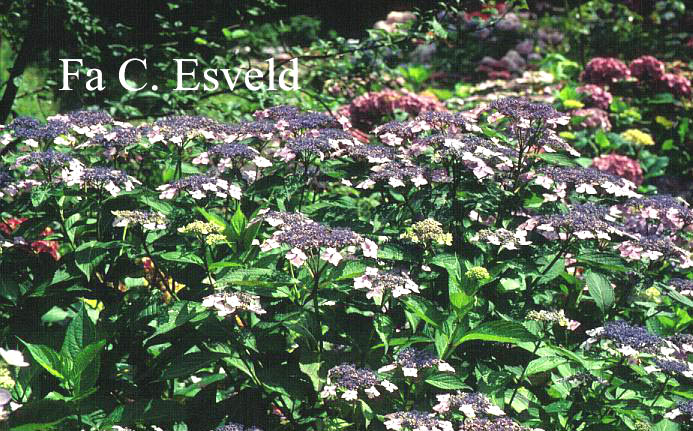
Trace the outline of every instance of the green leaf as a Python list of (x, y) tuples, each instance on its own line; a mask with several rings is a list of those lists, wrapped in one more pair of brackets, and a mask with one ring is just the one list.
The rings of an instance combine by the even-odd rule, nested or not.
[(548, 356), (546, 357), (541, 357), (531, 361), (527, 366), (525, 374), (528, 376), (539, 373), (548, 371), (553, 369), (563, 364), (569, 362), (564, 358), (552, 356)]
[(378, 259), (394, 260), (398, 261), (399, 260), (405, 260), (405, 252), (399, 247), (395, 245), (391, 244), (385, 244), (379, 248), (377, 253)]
[(222, 30), (224, 37), (230, 40), (238, 39), (246, 37), (251, 33), (247, 30), (243, 29), (237, 29), (232, 31), (227, 28), (222, 29)]
[(231, 226), (236, 238), (239, 238), (245, 229), (247, 221), (245, 216), (241, 210), (239, 204), (231, 220)]
[(602, 314), (605, 314), (613, 306), (615, 298), (613, 289), (605, 276), (597, 272), (590, 270), (588, 270), (585, 275), (585, 279), (591, 296), (595, 301)]
[(51, 188), (46, 186), (38, 186), (40, 187), (35, 187), (31, 189), (31, 200), (33, 207), (37, 207), (47, 200), (50, 195)]
[(449, 336), (442, 330), (436, 330), (435, 333), (434, 343), (437, 353), (439, 357), (443, 357), (447, 350), (449, 343)]
[(145, 345), (155, 337), (171, 331), (191, 321), (199, 320), (208, 316), (208, 311), (197, 302), (185, 301), (177, 301), (170, 306), (163, 309), (158, 317), (158, 323), (156, 327), (156, 331), (149, 337), (145, 341)]
[(689, 307), (693, 307), (693, 302), (689, 298), (685, 296), (680, 294), (679, 292), (672, 288), (667, 291), (667, 295), (671, 297), (673, 299)]
[(448, 274), (448, 290), (450, 303), (454, 310), (461, 316), (473, 305), (474, 299), (478, 286), (478, 282), (467, 279), (462, 273), (462, 266), (459, 260), (456, 256), (448, 254), (441, 254), (433, 258), (431, 263), (445, 268)]
[(435, 327), (439, 327), (440, 323), (444, 320), (440, 311), (436, 309), (435, 304), (424, 298), (415, 296), (407, 296), (402, 300), (407, 308), (417, 316), (425, 321)]
[(515, 279), (505, 278), (501, 278), (500, 281), (501, 286), (507, 291), (520, 289), (524, 285), (519, 280)]
[(253, 363), (248, 363), (237, 357), (226, 357), (222, 360), (227, 364), (238, 369), (250, 377), (253, 381), (257, 381), (257, 377), (255, 371)]
[(60, 353), (67, 356), (73, 361), (86, 346), (96, 341), (96, 327), (87, 313), (86, 306), (83, 302), (80, 308), (72, 319), (67, 329)]
[(100, 340), (85, 347), (74, 359), (69, 379), (72, 383), (73, 389), (73, 395), (76, 397), (88, 393), (95, 385), (99, 375), (100, 369), (100, 359), (99, 354), (108, 341)]
[(431, 23), (431, 27), (433, 31), (436, 35), (442, 39), (447, 39), (448, 35), (448, 33), (442, 25), (436, 20), (433, 20), (429, 23)]
[(273, 269), (263, 268), (246, 268), (248, 269), (231, 270), (223, 276), (217, 279), (217, 286), (238, 286), (261, 287), (275, 287), (294, 284), (294, 279), (285, 273)]
[(98, 362), (98, 355), (103, 348), (107, 344), (107, 340), (100, 340), (87, 346), (75, 357), (72, 372), (78, 378), (84, 370), (93, 363)]
[(81, 220), (81, 216), (78, 212), (69, 217), (65, 221), (65, 228), (69, 239), (71, 243), (74, 243), (75, 239), (76, 226), (75, 226), (77, 222)]
[(571, 158), (567, 156), (562, 154), (552, 153), (540, 153), (536, 155), (536, 156), (543, 160), (549, 162), (550, 164), (567, 167), (573, 167), (577, 164)]
[(107, 249), (100, 243), (96, 241), (89, 241), (89, 242), (79, 245), (75, 251), (75, 263), (82, 273), (84, 273), (89, 282), (94, 271), (104, 259), (107, 253)]
[(375, 417), (376, 415), (375, 414), (368, 404), (363, 400), (359, 400), (359, 409), (364, 420), (365, 424), (365, 428), (367, 428)]
[(596, 252), (580, 252), (576, 258), (579, 263), (587, 264), (591, 266), (595, 266), (608, 271), (616, 271), (625, 272), (629, 270), (626, 266), (623, 265), (623, 260), (617, 257), (612, 254)]
[(445, 390), (449, 390), (470, 389), (470, 387), (463, 382), (460, 378), (453, 374), (447, 373), (436, 373), (429, 376), (425, 379), (425, 382), (437, 388)]
[(224, 358), (228, 354), (206, 351), (201, 352), (195, 352), (186, 354), (181, 357), (175, 359), (172, 364), (166, 367), (158, 380), (161, 381), (183, 377), (188, 378), (199, 370), (208, 366), (218, 360)]
[[(536, 398), (528, 389), (524, 387), (520, 387), (517, 391), (517, 393), (512, 403), (511, 407), (519, 413), (527, 409), (532, 402), (536, 400)], [(508, 390), (505, 394), (505, 402), (508, 403), (512, 394), (513, 390)]]
[(302, 352), (300, 361), (299, 362), (299, 367), (301, 371), (309, 377), (313, 386), (313, 389), (317, 392), (319, 391), (321, 386), (322, 380), (320, 376), (320, 371), (322, 364), (317, 353), (313, 352)]
[(9, 427), (10, 431), (45, 431), (65, 420), (72, 413), (67, 402), (59, 400), (52, 400), (45, 399), (37, 401), (31, 402), (25, 404), (10, 416)]
[(523, 342), (528, 342), (535, 341), (536, 337), (528, 331), (521, 324), (510, 321), (494, 321), (481, 324), (460, 338), (454, 345), (455, 347), (467, 341), (476, 340), (498, 342), (515, 344)]
[(155, 198), (144, 194), (140, 196), (139, 201), (153, 209), (160, 212), (165, 215), (170, 215), (173, 210), (173, 206), (166, 202), (156, 198)]
[(59, 353), (47, 346), (30, 344), (20, 339), (21, 342), (26, 346), (34, 360), (52, 375), (64, 381), (65, 379), (62, 362)]
[(161, 253), (160, 257), (165, 260), (174, 262), (194, 264), (201, 266), (205, 266), (204, 265), (203, 259), (189, 251), (171, 251), (167, 252)]
[[(560, 258), (549, 268), (547, 272), (542, 275), (541, 276), (538, 281), (538, 285), (541, 285), (547, 283), (561, 275), (565, 270), (565, 262), (563, 258)], [(551, 261), (546, 261), (545, 265), (542, 267), (542, 271), (545, 271), (548, 266), (551, 262), (555, 256), (551, 255)]]
[(374, 324), (374, 328), (379, 337), (383, 343), (385, 347), (385, 353), (387, 353), (389, 346), (389, 338), (394, 330), (394, 324), (392, 320), (388, 315), (380, 314), (375, 317)]
[(224, 219), (216, 214), (212, 213), (211, 213), (200, 207), (196, 207), (196, 209), (208, 222), (213, 223), (221, 227), (226, 228), (226, 223)]
[(114, 421), (114, 423), (126, 424), (145, 423), (171, 423), (185, 420), (186, 416), (186, 409), (181, 408), (181, 404), (177, 401), (152, 399), (142, 399), (134, 402), (125, 404), (122, 409), (118, 408), (109, 415), (109, 421)]
[(607, 149), (610, 147), (610, 143), (606, 135), (603, 131), (600, 130), (595, 133), (595, 140), (601, 149)]
[(678, 133), (681, 144), (682, 143), (684, 142), (688, 132), (689, 128), (689, 118), (684, 118), (681, 122), (678, 128)]
[(652, 431), (679, 431), (680, 427), (679, 424), (676, 423), (667, 419), (663, 419), (663, 420), (659, 422), (652, 427)]

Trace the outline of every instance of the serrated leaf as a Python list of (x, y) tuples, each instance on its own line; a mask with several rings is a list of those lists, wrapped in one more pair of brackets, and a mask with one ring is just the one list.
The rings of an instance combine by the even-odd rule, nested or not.
[(429, 376), (425, 379), (425, 382), (437, 388), (445, 390), (450, 390), (469, 389), (470, 387), (464, 383), (461, 379), (453, 374), (447, 373), (436, 373)]
[(378, 248), (377, 255), (379, 259), (394, 260), (396, 261), (405, 260), (406, 253), (399, 247), (392, 244), (386, 244)]
[(383, 343), (385, 347), (385, 353), (387, 353), (389, 346), (389, 338), (394, 330), (394, 324), (392, 320), (388, 315), (380, 314), (375, 317), (374, 324), (374, 328), (379, 337)]
[(319, 357), (316, 353), (313, 352), (309, 353), (303, 353), (299, 362), (299, 367), (302, 372), (308, 376), (313, 386), (313, 389), (317, 392), (319, 391), (321, 386), (322, 380), (320, 376), (320, 371), (322, 363), (319, 359)]
[(32, 206), (36, 208), (46, 201), (50, 195), (51, 188), (46, 186), (40, 186), (32, 188), (31, 193), (31, 198)]
[(438, 327), (444, 319), (440, 311), (436, 309), (435, 304), (424, 298), (413, 296), (407, 296), (401, 301), (406, 305), (407, 309), (414, 313), (418, 317), (422, 319), (433, 326)]
[(83, 396), (93, 390), (100, 373), (100, 358), (99, 354), (108, 341), (101, 340), (87, 346), (78, 354), (74, 360), (70, 375), (70, 379), (72, 382), (73, 392), (76, 397)]
[(81, 351), (88, 345), (96, 341), (96, 327), (88, 314), (84, 303), (82, 303), (79, 309), (71, 321), (67, 329), (60, 353), (69, 357), (74, 360)]
[(622, 259), (617, 257), (612, 254), (596, 252), (580, 252), (576, 258), (579, 263), (587, 264), (591, 266), (595, 266), (608, 271), (616, 271), (625, 272), (629, 270), (623, 263)]
[(34, 360), (52, 375), (64, 381), (65, 377), (63, 373), (63, 368), (60, 356), (55, 350), (47, 346), (28, 343), (20, 339), (21, 342), (26, 346)]
[(531, 376), (531, 375), (551, 370), (563, 364), (568, 362), (565, 358), (548, 356), (549, 357), (541, 357), (533, 360), (528, 364), (525, 372), (526, 376)]
[(666, 294), (671, 297), (673, 299), (687, 306), (692, 307), (693, 307), (693, 301), (692, 301), (687, 297), (683, 295), (682, 295), (677, 291), (673, 289), (669, 289)]
[(475, 340), (508, 343), (515, 344), (523, 342), (529, 342), (533, 341), (537, 338), (520, 324), (510, 321), (494, 321), (481, 324), (463, 336), (455, 343), (455, 347), (467, 341)]
[(68, 403), (64, 401), (43, 399), (38, 401), (30, 402), (25, 404), (10, 416), (9, 427), (10, 431), (46, 431), (68, 418), (71, 413)]
[(204, 262), (200, 257), (189, 251), (172, 251), (168, 252), (160, 253), (160, 257), (165, 260), (174, 262), (194, 264), (201, 266), (204, 266)]
[(248, 363), (237, 357), (226, 357), (222, 360), (227, 364), (238, 369), (250, 377), (255, 381), (257, 381), (257, 379), (253, 363)]
[(122, 409), (117, 409), (109, 416), (109, 420), (113, 420), (117, 423), (125, 424), (146, 423), (155, 423), (162, 424), (186, 420), (186, 409), (181, 408), (181, 404), (177, 401), (152, 399), (142, 399), (124, 405)]
[(231, 220), (231, 226), (236, 238), (240, 237), (245, 229), (247, 222), (247, 220), (241, 209), (239, 204)]
[(588, 269), (585, 275), (585, 280), (591, 296), (595, 301), (602, 314), (605, 314), (613, 306), (615, 299), (614, 292), (607, 278), (601, 274)]
[(165, 367), (158, 381), (162, 381), (177, 378), (187, 378), (194, 374), (199, 370), (208, 366), (216, 361), (221, 359), (228, 355), (216, 352), (204, 351), (202, 352), (196, 352), (185, 354), (180, 357), (173, 360), (171, 364)]
[(191, 321), (204, 318), (208, 315), (208, 311), (202, 307), (200, 303), (187, 301), (178, 301), (170, 306), (159, 310), (158, 322), (154, 333), (144, 341), (146, 346), (153, 338), (171, 331)]
[(574, 160), (567, 156), (562, 154), (552, 153), (540, 153), (535, 155), (551, 164), (566, 167), (574, 167), (576, 164)]
[(448, 35), (448, 33), (445, 29), (438, 21), (434, 20), (432, 21), (431, 22), (431, 27), (433, 31), (436, 35), (442, 39), (447, 39)]
[(676, 422), (671, 421), (667, 419), (663, 419), (652, 427), (652, 431), (679, 431), (680, 427)]
[(84, 273), (89, 282), (94, 271), (104, 259), (108, 251), (102, 244), (96, 241), (89, 241), (89, 242), (79, 245), (75, 251), (75, 263), (82, 273)]

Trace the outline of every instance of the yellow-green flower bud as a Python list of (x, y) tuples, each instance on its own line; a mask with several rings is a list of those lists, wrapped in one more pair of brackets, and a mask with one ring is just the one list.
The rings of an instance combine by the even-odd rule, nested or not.
[(466, 277), (470, 279), (479, 281), (484, 280), (490, 278), (490, 274), (486, 268), (478, 266), (469, 269), (465, 274)]
[(642, 292), (642, 296), (649, 300), (657, 303), (661, 302), (661, 292), (655, 287), (651, 287)]
[(583, 108), (584, 104), (580, 101), (578, 100), (570, 99), (563, 101), (563, 103), (564, 107), (570, 109), (576, 109)]
[(629, 142), (637, 145), (646, 146), (653, 146), (655, 143), (651, 135), (640, 130), (636, 129), (630, 129), (621, 133), (621, 137), (625, 140)]
[(13, 388), (15, 384), (15, 382), (5, 364), (1, 364), (0, 367), (0, 388), (9, 390)]
[(216, 245), (222, 243), (226, 241), (226, 237), (222, 234), (220, 234), (214, 233), (207, 236), (206, 235), (205, 241), (207, 244), (211, 246)]
[(178, 228), (178, 232), (186, 234), (194, 234), (202, 236), (213, 234), (219, 234), (225, 231), (223, 227), (214, 223), (207, 223), (200, 221), (194, 221), (183, 227)]
[(410, 240), (411, 242), (416, 243), (428, 244), (434, 242), (440, 245), (452, 245), (452, 233), (445, 233), (442, 228), (442, 224), (431, 218), (415, 223), (404, 233), (400, 235), (401, 238)]

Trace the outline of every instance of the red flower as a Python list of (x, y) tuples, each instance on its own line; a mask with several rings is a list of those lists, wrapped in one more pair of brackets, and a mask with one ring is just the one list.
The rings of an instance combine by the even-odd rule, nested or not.
[(28, 220), (27, 218), (10, 218), (4, 223), (0, 222), (0, 231), (8, 235), (9, 235), (22, 223)]
[(664, 91), (668, 91), (675, 95), (679, 97), (690, 97), (692, 93), (691, 90), (691, 84), (689, 80), (685, 77), (681, 75), (677, 75), (672, 73), (667, 73), (662, 76), (662, 78), (657, 82), (657, 86)]
[(31, 243), (32, 250), (36, 253), (49, 253), (53, 259), (57, 261), (61, 258), (59, 251), (59, 245), (57, 241), (45, 240), (39, 240)]
[(642, 81), (657, 81), (661, 79), (665, 73), (665, 64), (652, 56), (646, 55), (636, 59), (631, 62), (629, 67), (631, 75)]
[(626, 78), (630, 75), (630, 71), (626, 65), (621, 61), (615, 58), (610, 58), (596, 57), (589, 61), (584, 70), (580, 75), (580, 79), (584, 82), (599, 84), (607, 84), (616, 82)]
[(354, 99), (350, 104), (339, 109), (340, 114), (349, 118), (355, 128), (362, 130), (368, 130), (374, 126), (379, 124), (382, 117), (393, 113), (395, 109), (402, 110), (413, 116), (428, 111), (440, 111), (445, 110), (444, 105), (434, 98), (427, 96), (405, 91), (398, 91), (388, 89), (378, 92), (367, 93)]

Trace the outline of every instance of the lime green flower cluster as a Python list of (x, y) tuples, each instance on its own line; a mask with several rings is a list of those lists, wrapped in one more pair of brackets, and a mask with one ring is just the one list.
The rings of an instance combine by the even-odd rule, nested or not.
[(579, 323), (567, 318), (563, 310), (557, 311), (550, 311), (544, 310), (536, 311), (532, 310), (527, 315), (527, 319), (532, 320), (544, 322), (550, 322), (557, 323), (559, 326), (569, 328), (567, 329), (573, 330), (579, 326)]
[(651, 135), (640, 130), (636, 129), (629, 129), (623, 132), (619, 135), (625, 140), (633, 144), (644, 146), (653, 146), (655, 143)]
[(652, 430), (652, 426), (651, 425), (647, 423), (642, 421), (639, 421), (635, 423), (635, 431), (650, 431)]
[(570, 109), (579, 109), (584, 107), (584, 105), (581, 101), (573, 99), (569, 99), (562, 102), (565, 108)]
[(226, 237), (222, 234), (214, 233), (215, 234), (210, 234), (205, 237), (205, 241), (207, 245), (213, 246), (218, 244), (223, 243), (226, 241)]
[(206, 236), (212, 234), (219, 234), (225, 231), (223, 227), (213, 223), (204, 222), (200, 221), (195, 221), (190, 223), (183, 227), (178, 228), (178, 232), (186, 234), (195, 234), (201, 236)]
[(226, 241), (226, 237), (221, 233), (224, 231), (224, 227), (213, 223), (198, 221), (194, 221), (182, 227), (178, 228), (178, 232), (185, 234), (193, 234), (204, 240), (206, 244), (212, 246)]
[(484, 280), (490, 278), (490, 275), (487, 269), (479, 266), (476, 266), (469, 269), (465, 274), (467, 278), (478, 281)]
[(662, 302), (661, 301), (661, 292), (655, 287), (650, 287), (642, 292), (642, 296), (646, 299), (653, 302), (658, 303)]
[(0, 364), (0, 388), (4, 389), (9, 390), (13, 388), (15, 384), (15, 382), (10, 372), (5, 364)]
[(400, 238), (409, 240), (416, 243), (428, 244), (434, 242), (440, 245), (452, 245), (452, 234), (444, 232), (441, 223), (433, 219), (429, 218), (428, 219), (414, 223), (411, 227), (407, 229), (405, 233), (401, 234)]

